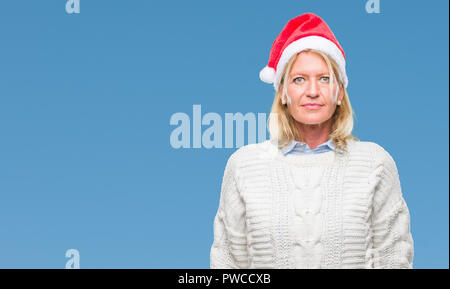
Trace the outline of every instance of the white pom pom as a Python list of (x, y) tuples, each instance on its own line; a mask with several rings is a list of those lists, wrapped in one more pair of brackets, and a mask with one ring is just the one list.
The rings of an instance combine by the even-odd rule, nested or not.
[(273, 83), (275, 75), (275, 71), (273, 68), (266, 66), (260, 71), (259, 76), (262, 81), (270, 84)]

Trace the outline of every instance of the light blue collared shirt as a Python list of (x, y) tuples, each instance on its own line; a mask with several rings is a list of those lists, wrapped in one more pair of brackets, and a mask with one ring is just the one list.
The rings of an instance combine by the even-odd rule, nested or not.
[[(316, 149), (311, 150), (308, 144), (303, 142), (299, 142), (294, 140), (292, 140), (290, 144), (283, 148), (281, 150), (284, 155), (289, 154), (314, 154), (321, 153), (334, 150), (336, 149), (331, 138), (328, 141), (323, 143), (315, 148)], [(343, 151), (337, 150), (337, 152), (341, 153)]]

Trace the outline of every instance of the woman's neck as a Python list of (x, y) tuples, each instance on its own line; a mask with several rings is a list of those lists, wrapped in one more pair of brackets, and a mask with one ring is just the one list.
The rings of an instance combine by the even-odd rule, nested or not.
[(300, 133), (303, 139), (295, 140), (307, 143), (310, 149), (314, 149), (321, 144), (329, 140), (329, 137), (331, 129), (331, 120), (329, 120), (319, 124), (303, 124), (296, 121), (296, 126)]

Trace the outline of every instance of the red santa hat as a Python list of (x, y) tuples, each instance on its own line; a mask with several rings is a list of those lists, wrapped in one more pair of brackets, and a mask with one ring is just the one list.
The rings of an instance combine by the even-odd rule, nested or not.
[(272, 83), (277, 91), (283, 69), (292, 56), (306, 49), (315, 49), (323, 52), (335, 60), (339, 68), (341, 76), (341, 80), (346, 88), (348, 83), (345, 66), (345, 55), (344, 51), (338, 42), (328, 25), (319, 17), (312, 13), (305, 13), (290, 20), (285, 26), (273, 43), (271, 50), (268, 64), (261, 70), (259, 75), (261, 80), (267, 83)]

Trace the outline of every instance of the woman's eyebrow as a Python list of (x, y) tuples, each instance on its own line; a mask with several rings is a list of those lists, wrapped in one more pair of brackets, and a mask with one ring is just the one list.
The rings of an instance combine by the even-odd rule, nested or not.
[[(299, 71), (297, 72), (293, 72), (290, 74), (291, 76), (295, 75), (299, 75), (306, 76), (310, 74), (303, 72)], [(316, 76), (329, 75), (329, 72), (320, 72), (316, 74), (314, 75)]]

